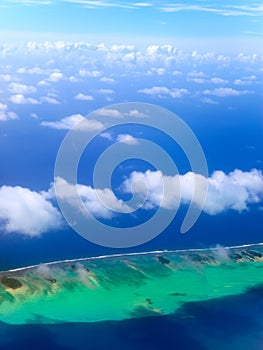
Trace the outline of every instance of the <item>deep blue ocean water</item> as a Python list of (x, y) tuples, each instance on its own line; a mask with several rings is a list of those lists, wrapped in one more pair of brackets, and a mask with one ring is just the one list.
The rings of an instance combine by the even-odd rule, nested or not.
[[(76, 324), (29, 325), (17, 326), (0, 324), (0, 350), (33, 350), (37, 349), (64, 350), (100, 350), (105, 349), (146, 350), (165, 349), (178, 350), (263, 350), (263, 289), (259, 287), (242, 295), (215, 300), (184, 305), (180, 311), (173, 315), (120, 321), (89, 324)], [(167, 101), (165, 107), (175, 112), (185, 120), (197, 135), (206, 155), (210, 174), (215, 170), (222, 170), (227, 173), (237, 168), (246, 171), (255, 168), (263, 170), (263, 121), (260, 103), (251, 96), (250, 103), (241, 100), (237, 111), (230, 110), (222, 104), (215, 114), (213, 106), (206, 105), (195, 109), (180, 104), (171, 106)], [(0, 178), (0, 185), (23, 186), (36, 191), (47, 190), (53, 179), (53, 171), (56, 154), (65, 132), (48, 129), (39, 126), (39, 121), (27, 118), (29, 111), (25, 110), (25, 116), (18, 123), (12, 122), (1, 125), (0, 150), (1, 167)], [(179, 230), (186, 208), (182, 207), (169, 227), (156, 239), (141, 246), (123, 250), (122, 252), (129, 252), (214, 246), (218, 244), (225, 246), (262, 242), (263, 211), (256, 206), (250, 208), (248, 212), (239, 213), (229, 211), (213, 217), (203, 213), (193, 228), (185, 235), (180, 234)], [(68, 227), (63, 230), (47, 233), (37, 238), (28, 238), (22, 235), (1, 233), (0, 258), (0, 270), (50, 261), (119, 253), (119, 250), (101, 247), (85, 240)], [(188, 170), (182, 158), (178, 157), (183, 161), (178, 166), (182, 173)]]
[(23, 325), (14, 325), (0, 324), (0, 350), (33, 350), (37, 349), (64, 350), (99, 350), (110, 349), (145, 350), (158, 350), (162, 349), (179, 350), (261, 350), (263, 346), (263, 318), (262, 314), (263, 306), (263, 287), (259, 286), (241, 295), (222, 298), (208, 301), (185, 304), (177, 313), (166, 316), (149, 317), (119, 321), (110, 321), (94, 323), (71, 323), (43, 325), (39, 324)]
[[(223, 104), (218, 107), (215, 115), (213, 106), (206, 105), (196, 109), (194, 114), (192, 106), (172, 105), (168, 104), (164, 106), (177, 114), (186, 121), (195, 133), (204, 149), (210, 174), (216, 170), (222, 170), (227, 173), (237, 168), (246, 172), (254, 168), (263, 170), (263, 128), (262, 107), (257, 98), (252, 96), (243, 103), (242, 98), (237, 110), (230, 110)], [(41, 127), (39, 120), (30, 118), (25, 110), (25, 117), (18, 122), (1, 123), (0, 156), (1, 162), (0, 185), (20, 186), (27, 187), (36, 191), (48, 189), (53, 179), (54, 164), (59, 146), (67, 132)], [(212, 216), (203, 213), (192, 229), (185, 236), (179, 233), (180, 228), (186, 208), (180, 208), (173, 222), (162, 234), (152, 241), (141, 246), (124, 250), (122, 252), (188, 248), (219, 245), (225, 246), (259, 242), (263, 241), (262, 229), (263, 223), (263, 211), (256, 207), (250, 207), (249, 211), (240, 213), (231, 211)], [(62, 259), (102, 255), (116, 253), (116, 249), (112, 249), (98, 246), (87, 241), (78, 235), (68, 226), (61, 230), (44, 234), (40, 237), (30, 238), (16, 234), (9, 234), (1, 233), (0, 258), (0, 269), (4, 269)], [(164, 147), (170, 148), (170, 152), (176, 159), (176, 164), (181, 174), (190, 170), (183, 154), (177, 151), (175, 146), (161, 138), (159, 142)], [(97, 152), (99, 155), (100, 147), (108, 147), (103, 139), (99, 148), (93, 147), (90, 163), (95, 162)], [(84, 171), (84, 176), (80, 175), (80, 182), (87, 184), (88, 172)]]

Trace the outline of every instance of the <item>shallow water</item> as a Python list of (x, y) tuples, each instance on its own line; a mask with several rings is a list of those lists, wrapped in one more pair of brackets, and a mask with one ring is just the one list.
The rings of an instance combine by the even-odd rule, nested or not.
[(28, 324), (59, 324), (65, 322), (85, 322), (114, 321), (143, 317), (168, 315), (176, 313), (185, 305), (194, 302), (206, 301), (229, 296), (240, 295), (249, 289), (263, 283), (263, 249), (262, 245), (249, 246), (227, 249), (175, 251), (171, 252), (155, 252), (130, 255), (121, 255), (109, 257), (83, 259), (60, 262), (9, 271), (1, 273), (0, 306), (0, 321), (11, 324), (23, 325)]

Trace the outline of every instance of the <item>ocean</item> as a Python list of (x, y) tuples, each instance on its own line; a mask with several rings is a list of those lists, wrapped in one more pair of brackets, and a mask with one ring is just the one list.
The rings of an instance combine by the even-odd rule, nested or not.
[[(262, 316), (263, 304), (262, 296), (263, 288), (260, 284), (237, 295), (219, 297), (211, 300), (188, 302), (169, 315), (149, 316), (122, 320), (93, 322), (65, 322), (48, 324), (39, 320), (34, 324), (15, 325), (2, 322), (0, 326), (0, 350), (13, 349), (100, 350), (108, 348), (134, 350), (146, 349), (215, 350), (241, 350), (245, 349), (256, 350), (263, 350), (263, 320)], [(194, 116), (191, 108), (186, 106), (166, 106), (184, 118), (196, 134), (205, 152), (210, 174), (215, 170), (232, 171), (237, 168), (248, 172), (251, 168), (263, 169), (262, 120), (259, 103), (251, 96), (251, 104), (239, 105), (239, 110), (234, 113), (223, 105), (218, 110), (215, 116), (211, 106), (202, 107)], [(52, 179), (56, 152), (66, 132), (40, 128), (38, 120), (29, 120), (25, 117), (18, 126), (6, 124), (1, 128), (0, 149), (0, 158), (2, 162), (0, 179), (1, 185), (24, 186), (36, 191), (47, 190)], [(155, 239), (141, 246), (121, 250), (124, 253), (161, 250), (184, 249), (239, 245), (262, 242), (263, 210), (253, 206), (244, 212), (229, 211), (213, 216), (203, 213), (193, 228), (186, 234), (180, 234), (179, 230), (186, 208), (182, 207), (169, 227)], [(60, 260), (113, 254), (120, 253), (119, 249), (100, 247), (83, 239), (70, 228), (66, 226), (62, 230), (47, 233), (37, 238), (29, 238), (22, 235), (2, 233), (0, 249), (0, 271), (25, 266)], [(183, 164), (181, 172), (187, 171)], [(251, 114), (251, 105), (255, 106)]]
[[(263, 288), (261, 271), (263, 258), (258, 258), (262, 252), (262, 244), (229, 249), (211, 250), (204, 249), (172, 252), (157, 252), (90, 259), (60, 262), (55, 264), (38, 266), (5, 274), (10, 282), (11, 276), (33, 290), (28, 294), (28, 288), (18, 294), (19, 288), (14, 290), (17, 301), (8, 301), (10, 309), (9, 314), (0, 313), (0, 349), (50, 349), (81, 350), (104, 349), (111, 346), (117, 349), (180, 349), (214, 350), (224, 349), (239, 350), (248, 349), (258, 350), (262, 349), (262, 338), (263, 322), (262, 311), (263, 303), (262, 296)], [(79, 273), (85, 270), (91, 284), (83, 285), (79, 280)], [(7, 296), (2, 293), (2, 310), (7, 307)], [(129, 303), (132, 311), (125, 314), (123, 307), (127, 307)], [(85, 316), (82, 322), (69, 320)], [(96, 322), (83, 321), (92, 317), (97, 318)], [(125, 300), (122, 300), (122, 288), (126, 289)], [(63, 319), (54, 319), (51, 315), (60, 315)], [(105, 316), (116, 320), (103, 320)], [(158, 306), (163, 305), (161, 315)], [(82, 308), (76, 307), (81, 302)], [(9, 318), (8, 322), (1, 321)], [(190, 276), (191, 270), (194, 275)]]

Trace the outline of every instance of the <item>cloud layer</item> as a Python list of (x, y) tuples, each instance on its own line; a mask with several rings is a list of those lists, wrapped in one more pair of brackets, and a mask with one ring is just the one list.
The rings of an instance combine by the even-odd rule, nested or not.
[[(47, 41), (43, 43), (33, 42), (26, 42), (20, 45), (0, 44), (0, 50), (1, 72), (0, 77), (1, 84), (0, 95), (0, 121), (15, 119), (15, 114), (21, 121), (23, 115), (28, 108), (32, 109), (32, 113), (39, 113), (40, 106), (48, 104), (53, 107), (50, 117), (55, 116), (64, 117), (65, 110), (69, 110), (73, 115), (84, 114), (108, 103), (123, 102), (130, 98), (146, 102), (174, 100), (184, 103), (200, 105), (200, 102), (208, 104), (215, 109), (227, 103), (230, 107), (237, 106), (241, 98), (246, 99), (248, 104), (254, 96), (260, 97), (260, 78), (262, 70), (262, 56), (258, 54), (247, 54), (241, 53), (232, 55), (220, 54), (213, 52), (183, 51), (178, 49), (172, 45), (151, 45), (145, 48), (138, 48), (132, 45), (119, 45), (91, 44), (83, 41), (73, 42), (59, 41), (55, 42)], [(52, 120), (44, 121), (42, 125), (59, 129), (63, 128), (67, 129), (72, 124), (72, 120), (64, 119), (59, 122)], [(104, 108), (101, 113), (118, 118), (124, 117), (121, 113), (109, 108)], [(139, 116), (134, 109), (134, 118)]]
[[(200, 188), (207, 180), (208, 186), (208, 190), (205, 204), (203, 210), (210, 215), (215, 215), (231, 209), (240, 212), (248, 209), (249, 205), (260, 203), (263, 199), (263, 173), (255, 169), (248, 172), (244, 172), (240, 170), (235, 170), (227, 175), (222, 171), (216, 171), (207, 179), (200, 175), (189, 172), (183, 175), (169, 176), (163, 175), (160, 171), (154, 172), (148, 170), (144, 173), (138, 172), (133, 172), (129, 178), (123, 183), (123, 191), (130, 192), (132, 188), (134, 194), (139, 195), (143, 192), (143, 189), (146, 184), (148, 191), (148, 196), (146, 208), (151, 208), (160, 206), (170, 210), (176, 208), (179, 200), (183, 203), (189, 204), (193, 196), (195, 181)], [(198, 202), (194, 203), (198, 206), (201, 206)]]
[[(138, 209), (138, 204), (143, 203), (144, 210), (150, 210), (157, 207), (161, 207), (167, 210), (175, 210), (180, 203), (188, 205), (192, 199), (196, 183), (200, 192), (206, 183), (208, 184), (208, 191), (203, 211), (209, 215), (216, 215), (231, 210), (239, 212), (247, 211), (251, 205), (262, 205), (263, 197), (263, 175), (261, 171), (254, 169), (248, 172), (237, 169), (227, 175), (222, 171), (216, 171), (208, 178), (189, 172), (183, 175), (167, 176), (160, 171), (132, 172), (120, 187), (123, 194), (132, 193), (135, 198), (133, 202), (125, 203), (121, 198), (117, 198), (112, 189), (108, 188), (100, 189), (95, 189), (90, 186), (80, 184), (76, 187), (61, 178), (56, 178), (56, 187), (59, 199), (67, 202), (74, 209), (81, 210), (79, 203), (74, 196), (76, 190), (84, 206), (86, 214), (105, 219), (111, 219), (118, 213), (130, 213)], [(59, 229), (62, 225), (62, 217), (59, 211), (52, 203), (55, 198), (54, 183), (47, 192), (38, 192), (18, 186), (0, 186), (0, 218), (1, 230), (7, 233), (18, 233), (32, 237), (38, 236), (45, 232)], [(195, 204), (201, 208), (201, 200), (197, 198)]]

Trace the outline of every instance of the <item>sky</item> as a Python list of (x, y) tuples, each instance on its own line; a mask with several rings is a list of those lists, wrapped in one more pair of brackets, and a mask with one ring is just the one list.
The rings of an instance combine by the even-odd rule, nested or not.
[(163, 43), (178, 44), (184, 48), (191, 43), (196, 49), (209, 48), (215, 49), (222, 45), (228, 51), (233, 50), (233, 45), (241, 51), (252, 50), (256, 53), (261, 50), (260, 45), (262, 34), (262, 3), (257, 1), (249, 4), (245, 1), (189, 1), (185, 3), (166, 1), (137, 2), (133, 1), (109, 1), (61, 0), (55, 1), (35, 0), (31, 1), (25, 0), (2, 0), (0, 4), (0, 27), (3, 37), (11, 39), (42, 40), (48, 39), (65, 40), (86, 40), (95, 42), (107, 40), (108, 43), (118, 43), (142, 45), (149, 43)]
[[(161, 1), (145, 2), (99, 1), (2, 1), (0, 5), (0, 230), (2, 266), (13, 266), (64, 258), (112, 253), (88, 241), (98, 244), (96, 234), (103, 229), (93, 225), (92, 216), (107, 225), (121, 229), (137, 226), (160, 212), (167, 217), (179, 210), (176, 216), (159, 237), (139, 247), (135, 245), (134, 250), (170, 249), (219, 244), (225, 245), (251, 243), (262, 241), (263, 197), (263, 171), (262, 64), (262, 7), (261, 3), (191, 1), (186, 4)], [(80, 159), (76, 181), (62, 172), (54, 173), (57, 156), (63, 140), (73, 127), (76, 138), (72, 141), (73, 151), (85, 137), (89, 142)], [(175, 115), (190, 127), (203, 151), (206, 164), (202, 167), (194, 166), (198, 143), (186, 143), (180, 134), (164, 135), (182, 126)], [(187, 235), (180, 235), (181, 225), (192, 203), (200, 216)], [(76, 233), (76, 222), (83, 219), (74, 193), (76, 188), (85, 209), (85, 231), (96, 233), (91, 237)], [(157, 156), (160, 148), (169, 154), (178, 171), (171, 171), (166, 166), (162, 169), (156, 165), (164, 156)], [(122, 153), (132, 155), (112, 169), (107, 161)], [(106, 154), (98, 182), (94, 183), (94, 170), (101, 154)], [(206, 199), (194, 195), (196, 183), (207, 190)], [(81, 216), (66, 218), (61, 207)], [(158, 146), (149, 152), (145, 137)], [(166, 112), (157, 108), (164, 108), (174, 114), (168, 121)], [(134, 160), (136, 153), (146, 156), (145, 160)], [(156, 105), (156, 110), (152, 110), (139, 103)], [(124, 111), (118, 103), (128, 103)], [(71, 164), (69, 156), (62, 164)], [(115, 249), (114, 244), (101, 244)], [(180, 181), (180, 197), (176, 187)], [(149, 127), (153, 124), (158, 126), (156, 130)], [(169, 124), (175, 119), (179, 124)], [(147, 232), (155, 232), (153, 226)]]

